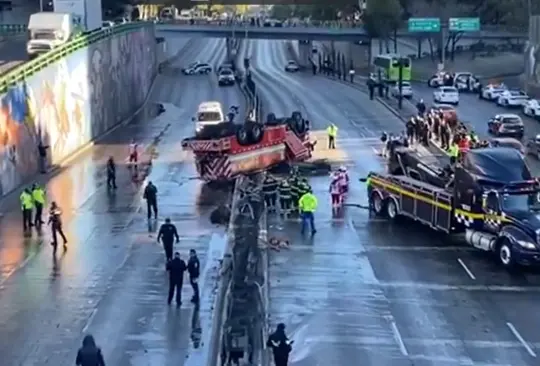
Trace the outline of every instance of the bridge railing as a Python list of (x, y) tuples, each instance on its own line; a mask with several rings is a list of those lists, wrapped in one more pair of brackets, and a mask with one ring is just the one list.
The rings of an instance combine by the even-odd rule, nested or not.
[(89, 32), (83, 34), (61, 46), (41, 55), (30, 61), (24, 63), (14, 68), (4, 75), (0, 76), (0, 94), (5, 93), (9, 87), (22, 81), (55, 62), (80, 49), (110, 37), (120, 34), (132, 32), (144, 26), (152, 25), (155, 23), (147, 22), (134, 22), (115, 26), (109, 28), (99, 29)]

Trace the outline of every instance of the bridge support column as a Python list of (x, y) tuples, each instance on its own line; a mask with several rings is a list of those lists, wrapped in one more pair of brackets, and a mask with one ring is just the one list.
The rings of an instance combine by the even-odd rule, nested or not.
[(313, 45), (311, 41), (310, 41), (306, 43), (303, 43), (305, 42), (299, 43), (299, 58), (298, 63), (299, 61), (300, 66), (310, 68), (312, 65), (312, 53)]
[(232, 61), (232, 52), (233, 44), (232, 46), (233, 39), (229, 38), (226, 38), (226, 60), (228, 61)]

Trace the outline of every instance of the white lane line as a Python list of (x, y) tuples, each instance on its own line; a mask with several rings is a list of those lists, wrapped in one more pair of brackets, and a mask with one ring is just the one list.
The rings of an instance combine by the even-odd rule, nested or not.
[(409, 354), (398, 328), (396, 323), (395, 321), (391, 321), (391, 325), (393, 334), (396, 341), (397, 342), (401, 352), (404, 356), (409, 356)]
[(536, 358), (537, 356), (536, 354), (530, 346), (524, 339), (512, 323), (508, 322), (507, 321), (507, 325), (511, 331), (518, 340), (524, 347), (531, 356)]
[(82, 330), (82, 333), (86, 333), (92, 322), (97, 313), (98, 309), (97, 307), (93, 309), (91, 314)]
[(476, 280), (476, 278), (472, 272), (460, 258), (457, 259), (458, 262), (462, 267), (468, 275), (472, 280)]

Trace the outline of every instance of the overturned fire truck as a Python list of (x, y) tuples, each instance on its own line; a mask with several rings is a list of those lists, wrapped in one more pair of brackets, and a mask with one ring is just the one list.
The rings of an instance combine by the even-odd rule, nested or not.
[(229, 181), (241, 174), (252, 173), (265, 170), (281, 163), (288, 162), (305, 161), (311, 157), (311, 143), (309, 139), (309, 129), (308, 122), (304, 120), (300, 112), (293, 112), (290, 118), (276, 118), (274, 114), (269, 114), (265, 123), (250, 121), (240, 124), (229, 123), (211, 138), (190, 137), (183, 140), (182, 145), (183, 150), (193, 152), (199, 178), (207, 182), (224, 181)]

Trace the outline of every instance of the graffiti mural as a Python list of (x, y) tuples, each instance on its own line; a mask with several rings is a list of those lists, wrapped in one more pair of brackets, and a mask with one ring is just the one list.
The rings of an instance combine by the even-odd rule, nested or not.
[(6, 94), (0, 96), (0, 197), (22, 184), (38, 171), (37, 146), (41, 142), (48, 146), (48, 161), (53, 164), (58, 164), (89, 142), (131, 116), (144, 102), (156, 72), (155, 36), (152, 27), (120, 35), (115, 38), (104, 40), (85, 49), (81, 49), (34, 75), (23, 82), (10, 88)]

